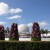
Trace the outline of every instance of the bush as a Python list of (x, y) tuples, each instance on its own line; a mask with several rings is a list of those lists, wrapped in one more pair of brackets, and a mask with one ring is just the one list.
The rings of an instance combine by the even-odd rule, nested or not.
[(15, 41), (7, 41), (9, 42), (4, 41), (0, 41), (0, 50), (50, 50), (50, 42), (45, 42), (37, 41), (31, 42), (33, 41), (29, 42), (25, 42)]
[(13, 40), (18, 41), (20, 39), (18, 38), (11, 38), (8, 40), (12, 40), (13, 42)]
[(33, 38), (32, 36), (31, 41), (41, 41), (41, 38), (34, 38), (36, 37)]

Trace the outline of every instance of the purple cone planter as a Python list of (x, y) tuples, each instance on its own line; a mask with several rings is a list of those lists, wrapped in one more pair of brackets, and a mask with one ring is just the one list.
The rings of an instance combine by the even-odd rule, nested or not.
[(4, 40), (5, 39), (4, 30), (4, 26), (0, 25), (0, 40)]
[(40, 40), (41, 39), (40, 30), (39, 24), (36, 22), (35, 21), (32, 27), (32, 36), (33, 40)]
[(18, 29), (18, 25), (15, 23), (14, 22), (11, 26), (10, 32), (9, 36), (10, 40), (19, 40)]

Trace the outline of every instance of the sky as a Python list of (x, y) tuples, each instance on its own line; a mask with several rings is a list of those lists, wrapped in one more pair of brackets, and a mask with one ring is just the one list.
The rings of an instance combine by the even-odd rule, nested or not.
[(38, 22), (40, 26), (40, 28), (46, 29), (50, 30), (50, 0), (0, 0), (0, 25), (2, 25), (6, 28), (7, 27), (11, 27), (12, 23), (17, 23), (18, 25), (22, 24), (26, 24), (29, 28), (32, 27), (32, 26), (34, 22)]

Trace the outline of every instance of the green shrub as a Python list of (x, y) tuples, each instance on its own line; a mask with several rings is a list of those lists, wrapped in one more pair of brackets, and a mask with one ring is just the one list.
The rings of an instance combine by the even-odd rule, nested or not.
[(5, 42), (7, 41), (1, 41), (0, 44), (0, 50), (50, 50), (50, 42), (46, 42), (36, 41), (32, 42), (34, 41), (29, 42), (25, 42), (15, 41), (11, 41)]
[(32, 36), (31, 41), (41, 41), (41, 38), (37, 38), (33, 37)]
[(20, 39), (16, 38), (11, 38), (8, 40), (12, 40), (13, 42), (13, 40), (18, 41)]

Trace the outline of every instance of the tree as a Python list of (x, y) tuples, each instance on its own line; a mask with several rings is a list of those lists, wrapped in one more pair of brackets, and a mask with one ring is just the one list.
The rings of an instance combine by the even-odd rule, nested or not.
[(46, 29), (45, 32), (46, 33), (46, 37), (47, 37), (48, 29)]
[(8, 26), (5, 30), (5, 37), (8, 38), (9, 36), (9, 31), (10, 33), (9, 28)]
[(41, 29), (41, 33), (43, 34), (47, 34), (46, 35), (47, 38), (48, 29), (43, 30), (45, 29)]
[(42, 29), (40, 30), (42, 35), (46, 33), (44, 29)]
[(43, 29), (41, 29), (41, 33), (44, 34), (45, 32), (45, 30)]
[(9, 27), (6, 28), (7, 32), (9, 32)]

